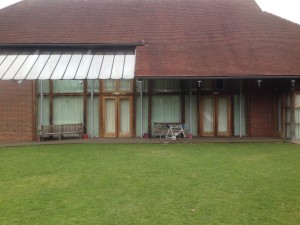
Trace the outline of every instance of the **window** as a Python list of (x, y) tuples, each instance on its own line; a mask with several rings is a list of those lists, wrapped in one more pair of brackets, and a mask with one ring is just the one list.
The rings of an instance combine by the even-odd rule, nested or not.
[(132, 92), (133, 88), (132, 89), (133, 84), (132, 80), (124, 80), (126, 79), (119, 80), (115, 80), (109, 79), (107, 80), (103, 80), (102, 83), (102, 92), (105, 93), (116, 93), (114, 92), (128, 93)]

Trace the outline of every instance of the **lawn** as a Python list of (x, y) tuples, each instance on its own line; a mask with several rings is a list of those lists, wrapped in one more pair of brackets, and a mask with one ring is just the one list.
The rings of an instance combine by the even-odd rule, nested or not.
[(71, 225), (75, 224), (88, 225), (100, 224), (107, 225), (194, 225), (236, 225), (267, 225), (300, 225), (300, 146), (286, 143), (266, 143), (232, 144), (211, 143), (207, 144), (90, 144), (50, 145), (0, 148), (0, 225), (19, 225)]

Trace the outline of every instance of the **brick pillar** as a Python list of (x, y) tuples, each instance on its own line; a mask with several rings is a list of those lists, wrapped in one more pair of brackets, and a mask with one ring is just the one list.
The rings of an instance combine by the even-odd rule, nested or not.
[(0, 142), (10, 142), (31, 141), (35, 139), (35, 125), (34, 110), (33, 99), (35, 98), (34, 93), (34, 88), (33, 81), (24, 81), (19, 85), (17, 81), (9, 80), (11, 81), (0, 81)]

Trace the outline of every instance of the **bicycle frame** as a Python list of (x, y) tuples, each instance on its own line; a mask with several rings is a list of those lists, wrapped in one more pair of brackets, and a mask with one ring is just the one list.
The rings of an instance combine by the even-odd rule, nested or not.
[(188, 143), (192, 138), (192, 134), (183, 128), (186, 126), (184, 124), (178, 125), (174, 125), (168, 124), (170, 125), (166, 125), (167, 130), (162, 131), (161, 136), (160, 134), (160, 139), (162, 143), (170, 143), (171, 141), (175, 141), (179, 136), (180, 141), (183, 143)]
[(179, 134), (184, 133), (183, 125), (180, 125), (180, 129), (179, 132), (173, 132), (173, 127), (175, 129), (176, 126), (170, 125), (168, 126), (170, 126), (168, 130), (168, 132), (171, 132), (172, 136), (172, 140), (176, 140)]

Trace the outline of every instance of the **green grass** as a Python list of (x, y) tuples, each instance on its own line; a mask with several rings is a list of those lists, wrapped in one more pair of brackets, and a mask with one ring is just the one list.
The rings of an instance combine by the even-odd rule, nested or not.
[(215, 144), (172, 144), (168, 145), (158, 144), (98, 144), (52, 145), (0, 148), (0, 225), (32, 225), (36, 224), (49, 225), (69, 225), (74, 224), (91, 225), (96, 224), (113, 225), (117, 224), (128, 225), (191, 225), (195, 224), (216, 225), (253, 224), (296, 225), (300, 224), (300, 146), (285, 143)]

